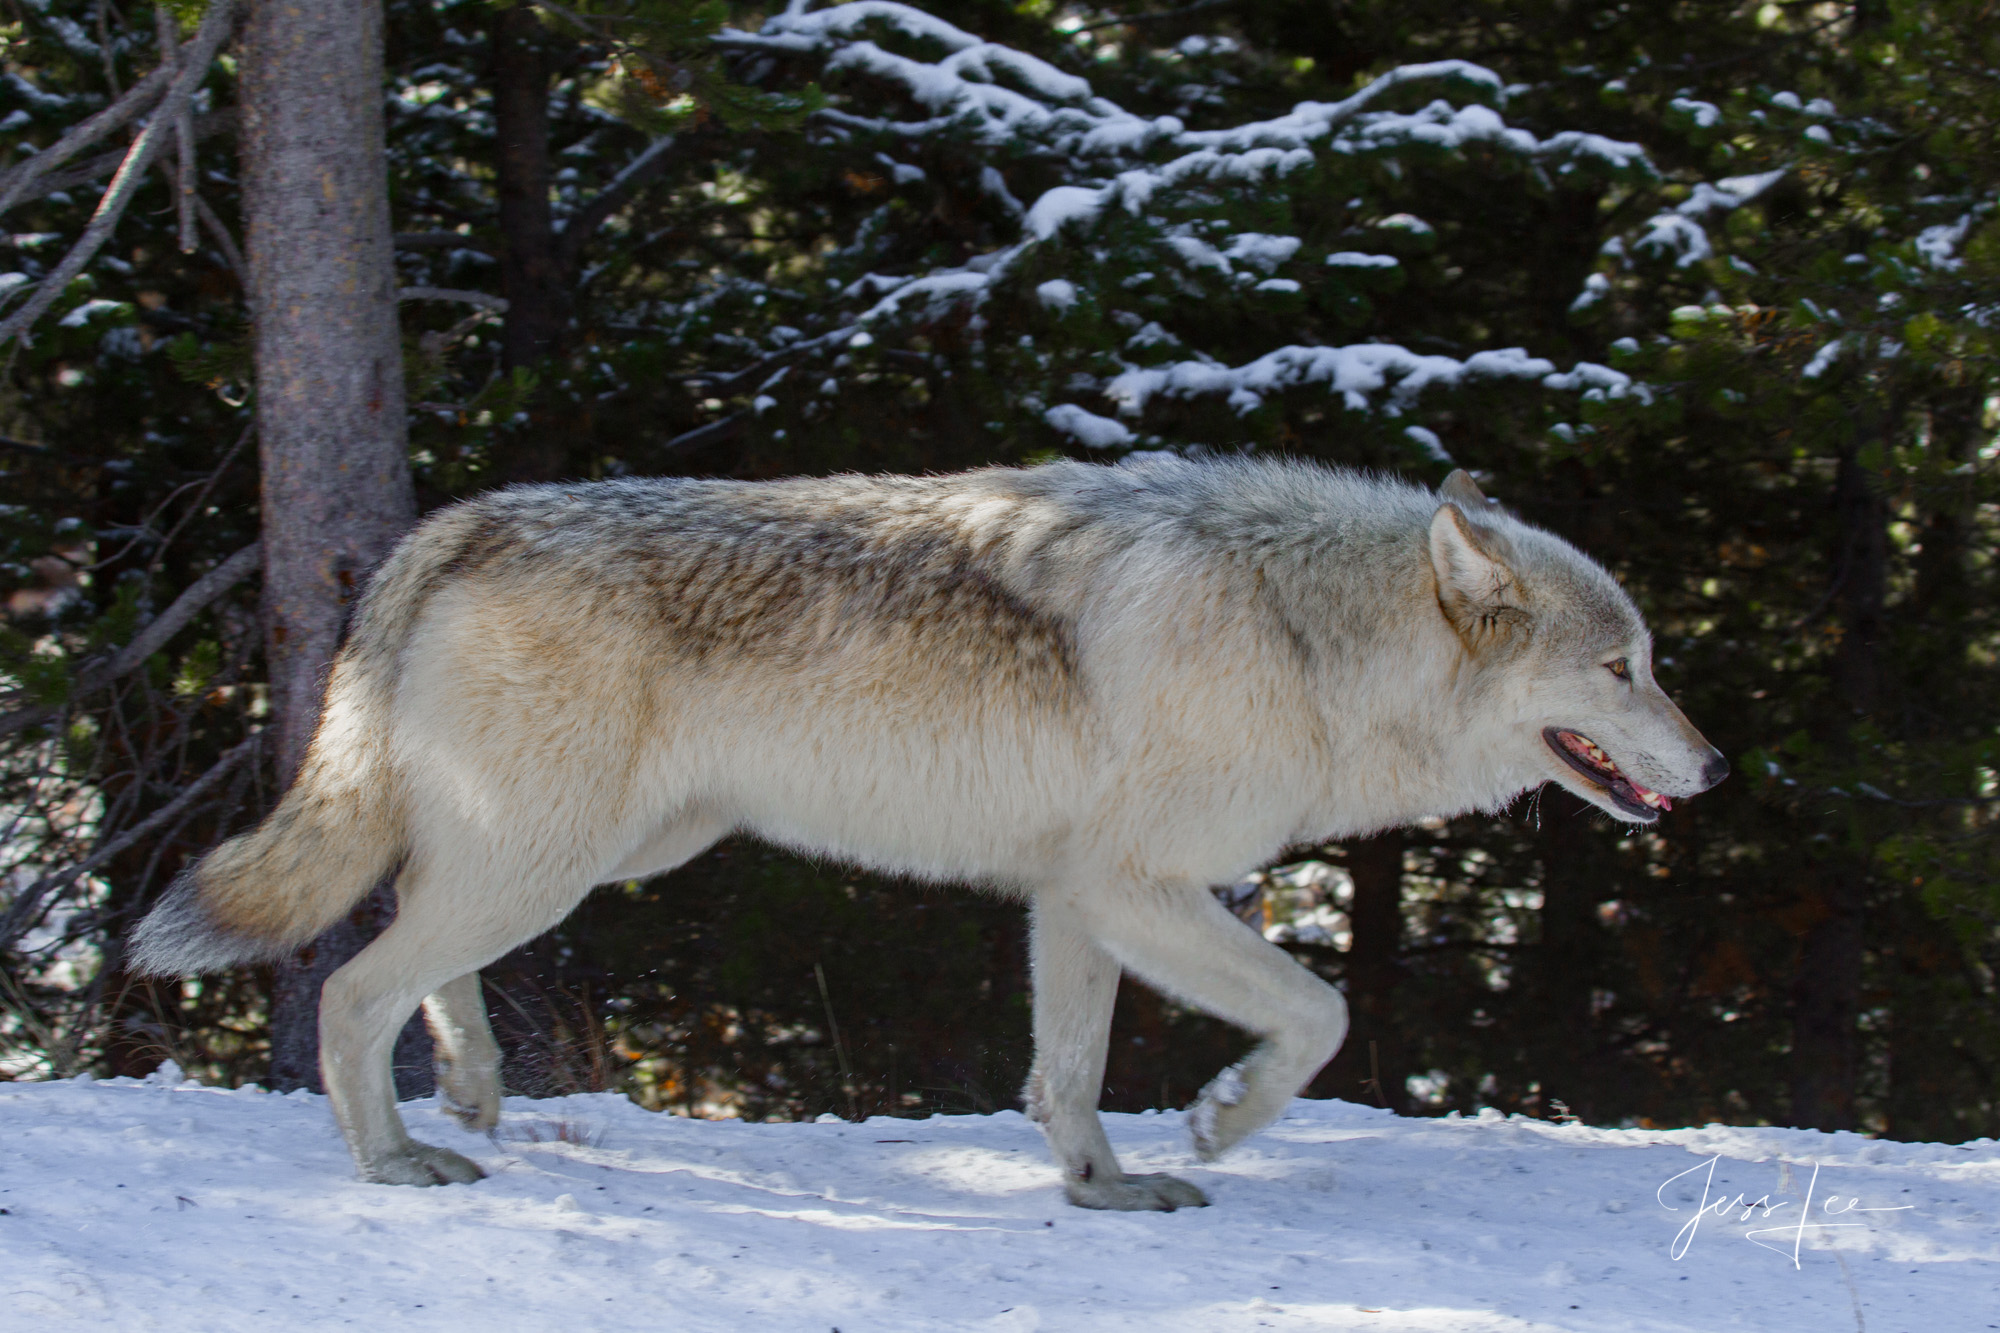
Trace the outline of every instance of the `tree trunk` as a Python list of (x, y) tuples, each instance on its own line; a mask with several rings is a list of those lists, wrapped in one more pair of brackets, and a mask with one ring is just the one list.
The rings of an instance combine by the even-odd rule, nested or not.
[(521, 4), (497, 12), (493, 25), (491, 74), (497, 148), (496, 183), (501, 241), (500, 274), (502, 294), (509, 303), (502, 336), (502, 362), (507, 369), (533, 365), (557, 350), (567, 317), (567, 279), (558, 249), (552, 205), (548, 121), (549, 70), (542, 24), (533, 5)]
[[(1865, 956), (1866, 869), (1851, 857), (1836, 853), (1808, 868), (1807, 921), (1790, 990), (1793, 1018), (1791, 1117), (1794, 1126), (1829, 1130), (1854, 1129), (1860, 1058), (1858, 1023)], [(1835, 754), (1849, 749), (1849, 729), (1880, 708), (1886, 688), (1884, 655), (1887, 572), (1887, 503), (1851, 448), (1840, 456), (1835, 483), (1837, 604), (1842, 632), (1830, 670), (1839, 709), (1824, 737)]]
[(1527, 1072), (1540, 1083), (1542, 1108), (1559, 1099), (1587, 1122), (1620, 1114), (1603, 1104), (1599, 1092), (1598, 1044), (1591, 998), (1601, 972), (1605, 938), (1599, 919), (1600, 886), (1616, 883), (1614, 867), (1604, 864), (1606, 843), (1587, 818), (1594, 808), (1552, 783), (1542, 796), (1537, 842), (1543, 896), (1538, 947), (1527, 957), (1523, 980), (1530, 1038)]
[[(517, 4), (494, 15), (491, 74), (497, 147), (496, 186), (501, 237), (500, 278), (503, 297), (508, 301), (501, 341), (502, 366), (508, 370), (532, 367), (560, 353), (570, 314), (571, 270), (561, 249), (553, 215), (548, 119), (549, 38), (533, 4)], [(510, 481), (549, 481), (562, 476), (569, 440), (546, 415), (530, 410), (530, 419), (509, 450), (503, 476)]]
[[(336, 652), (347, 612), (371, 573), (416, 517), (406, 445), (404, 392), (385, 160), (382, 24), (379, 0), (258, 0), (250, 7), (242, 44), (242, 156), (260, 449), (265, 621), (277, 762), (283, 782), (295, 775), (318, 718), (325, 674)], [(348, 919), (277, 967), (272, 1017), (272, 1081), (277, 1087), (319, 1086), (317, 1012), (324, 977), (363, 946), (390, 912), (386, 885)]]
[[(1396, 992), (1408, 975), (1401, 957), (1403, 929), (1401, 895), (1405, 834), (1397, 830), (1347, 843), (1346, 866), (1354, 884), (1349, 913), (1351, 935), (1344, 987), (1349, 1006), (1350, 1031), (1342, 1047), (1313, 1085), (1312, 1094), (1386, 1106), (1400, 1114), (1407, 1111), (1410, 1050), (1396, 1020)], [(1373, 1081), (1379, 1076), (1379, 1094)]]

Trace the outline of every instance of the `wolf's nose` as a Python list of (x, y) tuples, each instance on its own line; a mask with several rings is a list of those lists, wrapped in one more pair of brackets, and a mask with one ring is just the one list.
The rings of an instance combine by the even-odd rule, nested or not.
[(1726, 778), (1731, 770), (1731, 766), (1725, 757), (1718, 752), (1705, 764), (1702, 773), (1704, 783), (1703, 790), (1714, 787)]

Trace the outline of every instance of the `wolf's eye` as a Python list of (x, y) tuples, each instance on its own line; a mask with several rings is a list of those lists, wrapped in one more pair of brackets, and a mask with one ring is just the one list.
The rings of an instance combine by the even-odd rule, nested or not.
[(1624, 658), (1619, 658), (1605, 664), (1606, 668), (1617, 678), (1621, 680), (1629, 680), (1630, 676), (1628, 660)]

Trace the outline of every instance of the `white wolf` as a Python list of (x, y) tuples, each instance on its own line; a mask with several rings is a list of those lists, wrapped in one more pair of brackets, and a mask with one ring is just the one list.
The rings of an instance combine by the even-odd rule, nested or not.
[(1615, 580), (1571, 546), (1492, 507), (1461, 471), (1441, 491), (1294, 463), (1157, 459), (1114, 467), (1068, 463), (925, 478), (851, 476), (766, 483), (642, 480), (511, 488), (439, 512), (410, 534), (377, 575), (331, 673), (323, 717), (297, 780), (268, 819), (187, 869), (136, 934), (138, 963), (171, 974), (278, 956), (314, 937), (399, 865), (397, 919), (324, 986), (321, 1065), (334, 1112), (365, 1180), (426, 1185), (479, 1177), (472, 1161), (408, 1137), (393, 1104), (389, 1048), (420, 1001), (437, 1039), (439, 1089), (467, 1126), (493, 1125), (501, 1092), (476, 970), (561, 920), (595, 884), (667, 871), (734, 830), (873, 867), (1017, 894), (1031, 907), (1035, 1063), (1025, 1100), (1045, 1131), (1070, 1201), (1090, 1208), (1167, 1209), (1207, 1202), (1187, 1181), (1122, 1172), (1096, 1114), (1120, 969), (1259, 1036), (1254, 1054), (1208, 1086), (1191, 1116), (1198, 1155), (1209, 1159), (1273, 1119), (1340, 1045), (1348, 1023), (1342, 995), (1232, 917), (1210, 893), (1289, 847), (1502, 804), (1548, 780), (1635, 824), (1721, 779), (1728, 767), (1653, 681), (1648, 631)]

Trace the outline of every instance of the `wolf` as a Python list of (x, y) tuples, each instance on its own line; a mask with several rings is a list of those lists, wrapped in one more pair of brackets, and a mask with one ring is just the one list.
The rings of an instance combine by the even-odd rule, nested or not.
[(477, 970), (559, 922), (593, 886), (669, 871), (733, 831), (898, 874), (979, 886), (1026, 901), (1030, 917), (1035, 1056), (1024, 1101), (1044, 1131), (1069, 1201), (1088, 1208), (1169, 1210), (1208, 1202), (1189, 1181), (1122, 1171), (1096, 1113), (1120, 971), (1249, 1031), (1259, 1044), (1200, 1094), (1189, 1117), (1196, 1155), (1210, 1160), (1276, 1117), (1342, 1043), (1348, 1020), (1342, 994), (1233, 917), (1210, 892), (1294, 847), (1504, 804), (1551, 780), (1618, 819), (1646, 825), (1729, 769), (1654, 680), (1648, 630), (1619, 583), (1570, 544), (1491, 505), (1463, 470), (1438, 490), (1294, 461), (1152, 459), (1107, 466), (1068, 462), (931, 477), (853, 476), (761, 482), (659, 479), (512, 487), (439, 511), (405, 539), (374, 577), (328, 679), (323, 715), (297, 778), (270, 816), (185, 870), (135, 932), (136, 965), (178, 975), (282, 956), (320, 934), (393, 870), (399, 907), (392, 925), (324, 984), (320, 1023), (324, 1086), (363, 1180), (421, 1185), (478, 1179), (473, 1161), (409, 1137), (395, 1109), (389, 1062), (394, 1035), (420, 1002), (436, 1039), (438, 1089), (468, 1128), (494, 1125), (502, 1096)]

